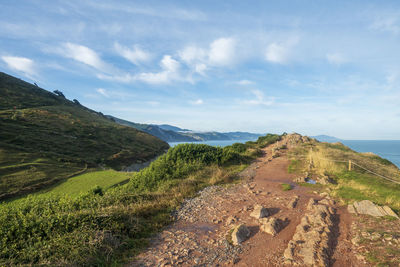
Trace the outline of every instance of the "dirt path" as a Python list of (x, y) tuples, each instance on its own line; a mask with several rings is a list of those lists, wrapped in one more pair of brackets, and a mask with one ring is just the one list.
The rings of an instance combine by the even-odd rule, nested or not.
[[(271, 147), (264, 149), (265, 155), (247, 169), (246, 176), (241, 184), (228, 187), (213, 186), (205, 189), (196, 198), (186, 201), (176, 215), (176, 221), (152, 240), (148, 249), (137, 257), (135, 262), (131, 266), (262, 266), (289, 266), (283, 256), (289, 242), (293, 237), (302, 218), (307, 211), (310, 199), (321, 200), (321, 196), (312, 192), (308, 188), (298, 186), (292, 181), (295, 177), (287, 172), (289, 162), (284, 152), (280, 157), (272, 158)], [(352, 219), (345, 209), (340, 207), (333, 207), (337, 211), (333, 217), (332, 235), (329, 242), (330, 246), (327, 266), (365, 266), (355, 258), (350, 240), (351, 223)], [(267, 208), (271, 216), (281, 220), (283, 228), (275, 237), (260, 230), (260, 222), (249, 215), (256, 204)], [(230, 230), (238, 223), (246, 224), (250, 231), (250, 237), (238, 246), (233, 246), (229, 241)], [(296, 195), (299, 199), (296, 208), (287, 207), (289, 203)], [(290, 183), (294, 189), (287, 191), (282, 190), (281, 183)]]

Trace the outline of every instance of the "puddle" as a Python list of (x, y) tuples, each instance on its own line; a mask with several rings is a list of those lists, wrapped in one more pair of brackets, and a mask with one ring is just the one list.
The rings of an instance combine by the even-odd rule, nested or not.
[(312, 179), (307, 179), (307, 181), (306, 182), (310, 184), (316, 184), (316, 181)]

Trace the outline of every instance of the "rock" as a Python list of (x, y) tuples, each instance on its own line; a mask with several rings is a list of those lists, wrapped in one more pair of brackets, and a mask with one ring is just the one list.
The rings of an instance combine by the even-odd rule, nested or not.
[(232, 241), (234, 245), (238, 245), (244, 241), (250, 236), (250, 232), (248, 228), (244, 224), (240, 224), (235, 227), (232, 233)]
[(358, 202), (354, 202), (353, 205), (349, 205), (347, 210), (351, 213), (368, 215), (376, 217), (388, 216), (392, 216), (398, 219), (399, 219), (398, 215), (395, 213), (393, 211), (390, 207), (386, 206), (383, 207), (379, 206), (368, 200), (363, 200)]
[(231, 217), (228, 217), (226, 221), (226, 225), (230, 225), (236, 222), (237, 220), (238, 219), (234, 216), (229, 216)]
[(306, 183), (308, 179), (308, 177), (306, 176), (303, 176), (299, 177), (295, 179), (294, 178), (294, 182), (301, 183)]
[(299, 196), (296, 196), (289, 202), (288, 207), (289, 208), (295, 208), (297, 205), (299, 198)]
[(316, 180), (316, 182), (321, 184), (324, 185), (332, 184), (333, 182), (333, 180), (328, 177), (329, 176), (324, 175), (319, 177)]
[(268, 209), (265, 208), (260, 205), (255, 205), (253, 211), (254, 212), (251, 212), (250, 216), (255, 218), (258, 219), (262, 218), (267, 217), (269, 216), (269, 212)]
[(260, 229), (260, 230), (273, 236), (274, 236), (281, 231), (283, 225), (282, 220), (274, 218), (264, 218), (259, 220), (261, 224)]

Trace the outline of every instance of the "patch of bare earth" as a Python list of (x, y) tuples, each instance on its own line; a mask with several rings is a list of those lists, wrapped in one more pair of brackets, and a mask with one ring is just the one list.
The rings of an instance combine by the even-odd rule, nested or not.
[[(345, 208), (339, 207), (328, 197), (326, 199), (304, 187), (297, 186), (293, 181), (295, 176), (287, 173), (289, 162), (286, 156), (286, 149), (275, 151), (270, 147), (266, 147), (263, 156), (243, 173), (242, 183), (226, 187), (220, 186), (212, 186), (205, 189), (195, 198), (186, 200), (175, 215), (175, 222), (152, 239), (148, 249), (136, 257), (131, 266), (276, 266), (309, 266), (365, 266), (362, 259), (357, 259), (353, 248), (351, 228), (352, 218)], [(238, 245), (232, 244), (232, 231), (238, 224), (244, 224), (249, 230), (249, 235)], [(285, 139), (272, 147), (285, 145), (290, 149), (292, 145), (289, 140)], [(293, 189), (286, 191), (282, 190), (282, 183), (291, 184)], [(267, 209), (266, 213), (259, 218), (253, 214), (263, 213), (258, 205)], [(288, 258), (290, 253), (288, 250), (292, 250), (291, 259)]]

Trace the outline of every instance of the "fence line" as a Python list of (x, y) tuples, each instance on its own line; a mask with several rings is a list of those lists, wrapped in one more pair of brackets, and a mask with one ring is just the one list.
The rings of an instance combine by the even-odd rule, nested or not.
[[(327, 159), (329, 158), (313, 157), (316, 158), (322, 159), (333, 162), (348, 163), (357, 166), (362, 169), (370, 173), (387, 180), (397, 184), (400, 184), (400, 181), (398, 181), (388, 177), (382, 175), (374, 172), (356, 163), (353, 160), (349, 161), (337, 160)], [(306, 158), (310, 159), (310, 157), (308, 156), (297, 156), (301, 158)]]

